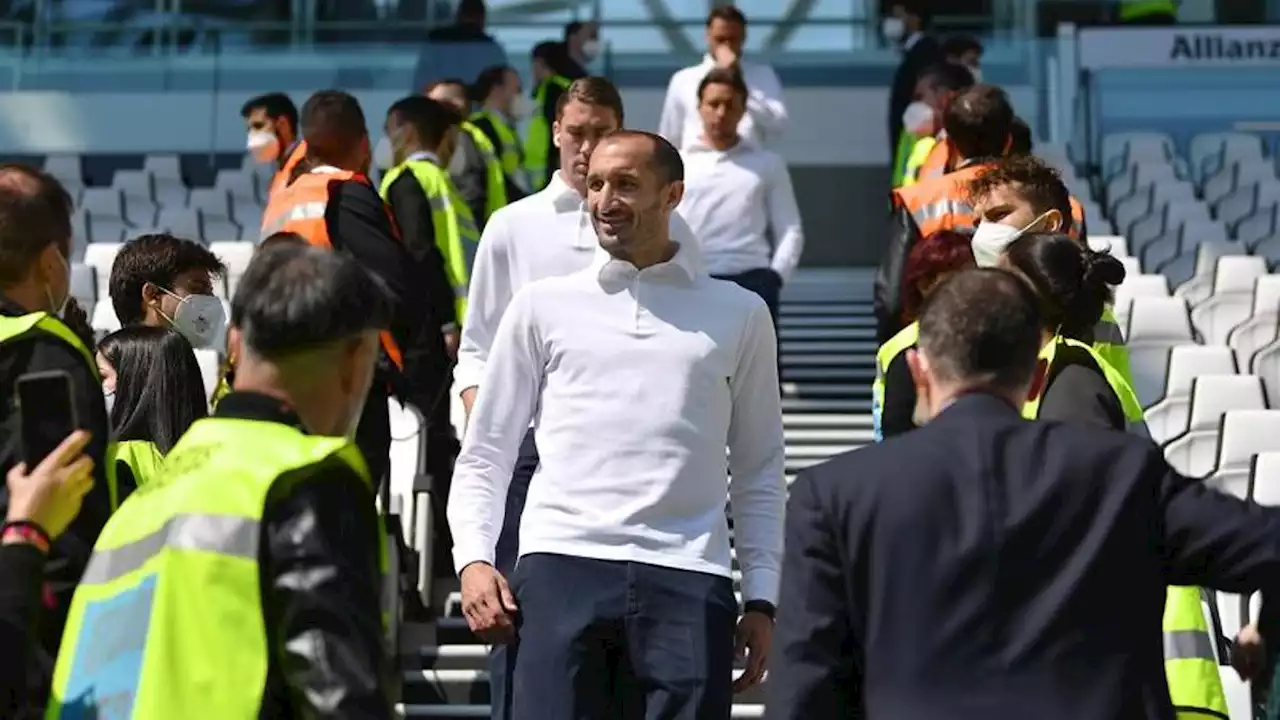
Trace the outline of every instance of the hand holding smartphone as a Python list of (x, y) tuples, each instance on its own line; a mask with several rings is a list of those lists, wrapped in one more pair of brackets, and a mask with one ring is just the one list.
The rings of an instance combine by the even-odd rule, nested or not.
[(35, 468), (61, 444), (65, 439), (80, 427), (79, 420), (75, 404), (71, 377), (66, 371), (57, 370), (25, 374), (19, 377), (16, 383), (20, 420), (22, 459), (28, 468)]

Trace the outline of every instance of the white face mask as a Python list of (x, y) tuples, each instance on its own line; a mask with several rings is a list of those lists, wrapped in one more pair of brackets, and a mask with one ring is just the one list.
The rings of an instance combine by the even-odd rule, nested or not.
[(278, 139), (273, 133), (263, 130), (253, 130), (248, 133), (246, 145), (247, 149), (259, 163), (268, 163), (276, 161), (280, 155), (280, 144)]
[(906, 130), (917, 135), (922, 135), (924, 129), (931, 129), (934, 118), (934, 111), (928, 104), (921, 101), (914, 101), (906, 107), (903, 116), (903, 125)]
[(1037, 217), (1024, 227), (1020, 228), (999, 222), (985, 221), (978, 224), (971, 241), (971, 247), (977, 267), (995, 267), (1005, 249), (1022, 235), (1041, 222), (1049, 214), (1046, 212)]
[(67, 293), (60, 302), (55, 300), (52, 289), (46, 285), (45, 290), (47, 298), (49, 302), (49, 312), (60, 319), (65, 317), (66, 310), (71, 300), (69, 279), (70, 273), (70, 267), (65, 257), (59, 252), (58, 257), (68, 277), (68, 286)]
[(384, 135), (379, 140), (374, 149), (372, 160), (373, 165), (377, 168), (383, 170), (389, 169), (395, 166), (393, 148), (391, 143), (389, 137)]
[(110, 415), (114, 406), (115, 394), (114, 390), (104, 390), (104, 402), (107, 415)]
[(173, 318), (164, 318), (197, 349), (211, 348), (224, 336), (226, 316), (222, 301), (213, 295), (191, 295), (180, 297), (170, 291), (164, 291), (180, 301)]
[(595, 39), (591, 39), (584, 42), (582, 46), (581, 51), (584, 60), (589, 63), (593, 61), (599, 55), (600, 47), (599, 41)]
[(965, 66), (969, 71), (975, 83), (982, 83), (982, 71), (980, 67), (976, 66)]
[(528, 117), (532, 110), (532, 104), (531, 100), (522, 94), (515, 96), (512, 100), (510, 108), (510, 112), (514, 120), (522, 120)]
[(905, 23), (902, 19), (895, 17), (887, 17), (882, 20), (881, 30), (884, 37), (891, 42), (898, 42), (903, 39), (906, 30)]

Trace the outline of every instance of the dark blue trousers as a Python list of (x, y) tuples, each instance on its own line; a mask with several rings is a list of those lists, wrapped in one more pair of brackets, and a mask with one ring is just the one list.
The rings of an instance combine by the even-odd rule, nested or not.
[(728, 720), (731, 714), (734, 631), (738, 612), (730, 578), (643, 564), (537, 553), (520, 558), (512, 583), (520, 610), (518, 629), (520, 649), (512, 678), (511, 720)]
[[(539, 459), (532, 428), (522, 441), (506, 500), (504, 521), (495, 550), (496, 567), (510, 583), (518, 555), (519, 527), (531, 479), (539, 463)], [(490, 678), (491, 720), (506, 720), (510, 719), (511, 691), (509, 679), (514, 666), (519, 638), (510, 645), (494, 645), (490, 655)]]

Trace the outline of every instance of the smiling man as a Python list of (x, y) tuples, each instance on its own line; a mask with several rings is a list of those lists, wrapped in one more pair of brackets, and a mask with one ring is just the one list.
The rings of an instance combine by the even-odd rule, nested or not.
[[(515, 295), (495, 339), (455, 476), (448, 508), (466, 615), (472, 630), (495, 642), (515, 635), (514, 612), (520, 611), (520, 652), (513, 667), (512, 719), (547, 720), (624, 716), (617, 704), (670, 718), (728, 720), (734, 693), (760, 681), (772, 630), (784, 505), (783, 440), (773, 327), (766, 306), (756, 295), (706, 274), (690, 242), (673, 237), (669, 223), (683, 192), (683, 164), (674, 146), (650, 132), (618, 131), (600, 141), (590, 157), (586, 201), (600, 250), (585, 271), (532, 282)], [(507, 486), (525, 430), (535, 417), (540, 461), (522, 519), (519, 563), (508, 581), (494, 566), (493, 546), (502, 520)], [(731, 497), (745, 604), (741, 613), (733, 593), (728, 527), (724, 512), (726, 489)], [(747, 668), (736, 684), (732, 677), (735, 645), (746, 650)]]

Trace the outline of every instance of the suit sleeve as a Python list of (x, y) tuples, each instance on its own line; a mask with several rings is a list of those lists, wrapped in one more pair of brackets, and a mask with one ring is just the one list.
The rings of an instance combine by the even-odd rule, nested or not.
[(884, 382), (885, 391), (881, 419), (881, 432), (884, 439), (908, 432), (916, 427), (914, 420), (916, 397), (915, 387), (906, 358), (906, 353), (902, 352), (891, 361), (885, 373)]
[(452, 287), (447, 275), (443, 256), (436, 242), (434, 223), (430, 203), (422, 189), (409, 172), (400, 175), (388, 188), (387, 197), (389, 206), (396, 223), (400, 230), (406, 248), (416, 263), (424, 289), (433, 312), (443, 327), (457, 323), (455, 306)]
[(813, 472), (806, 469), (793, 483), (786, 513), (786, 535), (778, 618), (773, 637), (766, 690), (768, 715), (772, 720), (802, 720), (855, 717), (861, 706), (860, 675), (853, 660), (854, 642), (842, 566), (839, 540), (819, 497)]
[(371, 493), (351, 470), (335, 461), (318, 475), (293, 484), (283, 478), (272, 491), (265, 517), (262, 581), (269, 641), (280, 665), (289, 702), (298, 718), (392, 718), (391, 694), (392, 675), (381, 622), (379, 550), (380, 537)]
[(1181, 476), (1168, 465), (1157, 446), (1149, 445), (1146, 468), (1156, 484), (1160, 506), (1158, 539), (1166, 584), (1209, 587), (1238, 594), (1250, 593), (1261, 588), (1266, 592), (1274, 592), (1280, 573), (1280, 508), (1262, 507), (1209, 488), (1204, 481)]
[(877, 320), (877, 344), (883, 344), (901, 329), (902, 299), (902, 280), (908, 254), (919, 238), (920, 232), (911, 214), (894, 193), (892, 197), (892, 209), (890, 221), (890, 233), (875, 276), (873, 305)]

